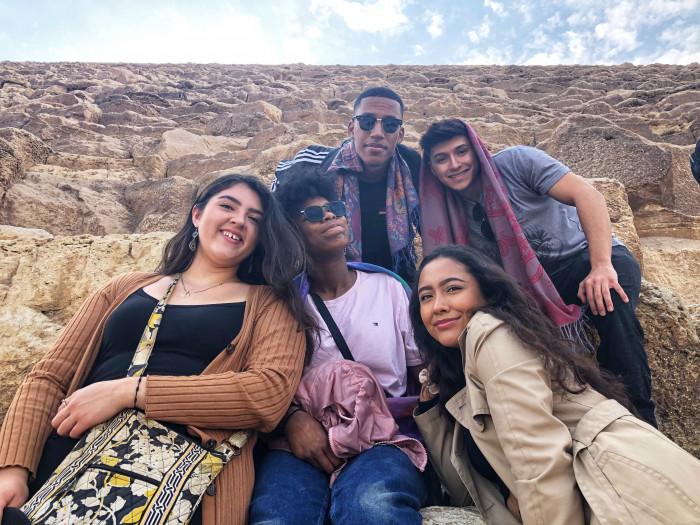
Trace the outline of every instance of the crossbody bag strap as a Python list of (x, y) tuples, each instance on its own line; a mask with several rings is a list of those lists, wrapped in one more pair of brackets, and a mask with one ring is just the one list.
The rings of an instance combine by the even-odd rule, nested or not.
[(127, 377), (138, 377), (143, 375), (153, 348), (157, 334), (167, 302), (179, 279), (181, 274), (175, 274), (163, 298), (157, 303), (150, 317), (142, 335), (127, 373)]
[[(138, 377), (144, 374), (151, 354), (166, 305), (182, 273), (179, 273), (174, 275), (172, 280), (163, 298), (158, 302), (151, 315), (145, 328), (127, 373), (127, 377)], [(242, 448), (251, 434), (251, 430), (237, 430), (230, 437), (226, 439), (233, 447), (234, 451), (234, 455), (239, 455)]]
[(309, 293), (316, 307), (327, 326), (331, 334), (336, 345), (345, 359), (352, 361), (356, 361), (353, 356), (343, 336), (322, 299), (316, 294), (310, 291)]

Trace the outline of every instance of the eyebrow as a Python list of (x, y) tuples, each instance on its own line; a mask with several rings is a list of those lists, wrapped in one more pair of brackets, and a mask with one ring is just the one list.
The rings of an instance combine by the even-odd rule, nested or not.
[[(221, 199), (227, 199), (240, 206), (243, 204), (237, 199), (228, 195), (223, 195), (218, 198)], [(255, 213), (262, 215), (264, 215), (263, 211), (259, 210), (255, 208), (250, 208), (249, 211)]]
[[(439, 286), (443, 286), (448, 283), (452, 281), (456, 281), (464, 283), (466, 283), (466, 281), (462, 279), (455, 277), (450, 277), (446, 279), (445, 279), (439, 283)], [(430, 286), (424, 286), (416, 290), (419, 292), (424, 291), (422, 290), (433, 288)]]

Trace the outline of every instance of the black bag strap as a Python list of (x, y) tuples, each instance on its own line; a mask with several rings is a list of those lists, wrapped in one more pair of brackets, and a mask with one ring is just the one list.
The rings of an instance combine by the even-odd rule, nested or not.
[(322, 299), (316, 294), (310, 291), (309, 293), (316, 307), (327, 326), (337, 346), (344, 358), (351, 361), (355, 361), (353, 356), (343, 336)]

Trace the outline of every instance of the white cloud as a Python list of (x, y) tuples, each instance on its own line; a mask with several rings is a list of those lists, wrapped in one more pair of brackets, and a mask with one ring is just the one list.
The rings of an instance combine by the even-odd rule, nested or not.
[(491, 25), (487, 16), (485, 18), (481, 25), (475, 30), (468, 32), (468, 36), (471, 42), (475, 43), (483, 39), (487, 39), (490, 33), (490, 29)]
[(527, 46), (536, 51), (533, 55), (523, 61), (523, 65), (545, 65), (568, 64), (584, 64), (596, 62), (591, 56), (590, 49), (593, 49), (595, 40), (593, 36), (590, 32), (586, 32), (566, 31), (557, 42), (553, 42), (543, 34), (535, 32), (535, 40), (542, 45), (536, 46)]
[(504, 6), (502, 3), (491, 0), (484, 0), (484, 7), (489, 8), (494, 11), (495, 14), (500, 17), (506, 17), (506, 12)]
[(684, 27), (679, 22), (669, 28), (663, 31), (659, 38), (663, 43), (660, 49), (646, 55), (635, 57), (633, 62), (639, 64), (659, 63), (678, 64), (687, 64), (693, 62), (700, 62), (700, 39), (697, 38), (700, 33), (700, 24)]
[[(222, 11), (219, 16), (202, 25), (174, 10), (158, 10), (155, 15), (156, 22), (136, 20), (128, 24), (119, 20), (108, 34), (96, 28), (96, 33), (82, 36), (91, 40), (88, 47), (82, 40), (65, 38), (53, 47), (45, 60), (125, 62), (167, 62), (272, 63), (288, 62), (292, 58), (282, 48), (281, 41), (273, 41), (266, 32), (263, 21), (257, 17), (233, 11)], [(98, 28), (101, 12), (96, 12), (88, 20), (92, 27)], [(294, 48), (301, 49), (298, 41)]]
[(579, 28), (582, 26), (589, 26), (595, 23), (599, 20), (598, 15), (594, 12), (583, 11), (579, 12), (575, 12), (568, 17), (567, 17), (566, 21), (569, 26), (573, 28)]
[(457, 50), (457, 64), (462, 65), (498, 65), (513, 64), (511, 46), (501, 47), (490, 47), (483, 51), (464, 46), (460, 46)]
[(443, 33), (444, 18), (441, 14), (434, 12), (428, 11), (427, 16), (429, 17), (430, 23), (428, 27), (428, 32), (433, 38), (437, 38), (439, 36)]
[(413, 52), (414, 56), (421, 56), (423, 53), (424, 55), (424, 50), (423, 46), (419, 45), (412, 45), (411, 48)]
[(374, 0), (365, 4), (347, 0), (312, 0), (309, 9), (314, 15), (320, 15), (327, 18), (331, 12), (341, 17), (349, 28), (354, 31), (364, 31), (372, 33), (387, 31), (399, 32), (407, 27), (409, 20), (403, 12), (407, 2), (400, 0)]
[(594, 30), (596, 38), (605, 41), (605, 56), (611, 58), (620, 53), (632, 51), (641, 45), (637, 39), (637, 31), (633, 29), (629, 29), (611, 22), (596, 25)]
[(521, 13), (522, 17), (522, 23), (528, 24), (532, 22), (533, 18), (531, 12), (533, 6), (529, 3), (520, 3), (514, 7)]
[(562, 23), (561, 17), (559, 12), (557, 10), (553, 16), (549, 17), (546, 21), (549, 27), (554, 28), (560, 26)]
[(552, 47), (549, 36), (540, 28), (538, 28), (531, 33), (529, 41), (525, 45), (526, 47), (534, 49), (548, 49)]

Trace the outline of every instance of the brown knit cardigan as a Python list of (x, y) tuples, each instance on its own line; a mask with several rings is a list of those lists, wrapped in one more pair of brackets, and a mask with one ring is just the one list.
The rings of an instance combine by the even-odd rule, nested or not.
[[(146, 414), (149, 418), (198, 427), (188, 429), (205, 440), (212, 438), (220, 442), (231, 434), (230, 429), (254, 429), (270, 432), (282, 417), (290, 404), (302, 372), (305, 349), (305, 338), (288, 308), (266, 286), (252, 286), (247, 297), (243, 323), (239, 335), (210, 364), (200, 376), (147, 376)], [(94, 293), (73, 317), (49, 351), (28, 375), (16, 394), (5, 418), (0, 435), (0, 466), (19, 466), (27, 468), (33, 477), (40, 459), (43, 447), (52, 429), (50, 424), (62, 398), (69, 396), (83, 385), (98, 353), (106, 321), (111, 314), (130, 294), (163, 276), (150, 273), (132, 273), (117, 277)], [(239, 456), (232, 459), (216, 479), (217, 493), (203, 497), (203, 524), (217, 525), (245, 523), (254, 481), (252, 449), (258, 436), (254, 433)]]

